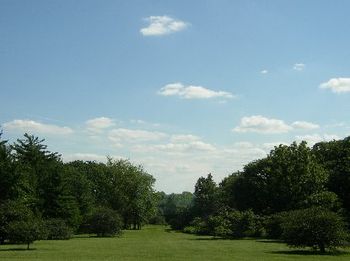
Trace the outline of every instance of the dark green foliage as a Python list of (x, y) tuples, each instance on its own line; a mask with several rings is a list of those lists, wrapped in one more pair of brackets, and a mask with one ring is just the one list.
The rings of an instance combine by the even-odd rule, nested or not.
[(193, 219), (193, 215), (192, 210), (191, 208), (185, 208), (177, 211), (176, 215), (171, 219), (168, 222), (172, 229), (178, 230), (182, 230), (184, 227), (188, 226)]
[(100, 237), (113, 236), (121, 234), (123, 225), (120, 215), (115, 211), (109, 208), (99, 208), (94, 211), (94, 212), (90, 217), (88, 220), (88, 229), (89, 233), (93, 233)]
[(319, 250), (324, 253), (327, 248), (332, 249), (343, 245), (347, 236), (345, 224), (339, 215), (326, 209), (316, 207), (306, 209), (291, 211), (289, 212), (283, 222), (282, 227), (283, 231), (282, 238), (289, 245), (295, 247), (311, 247)]
[(241, 212), (236, 210), (223, 210), (216, 214), (212, 215), (205, 219), (204, 218), (196, 217), (190, 224), (190, 225), (184, 228), (184, 232), (189, 233), (199, 234), (206, 235), (204, 234), (210, 235), (229, 238), (234, 238), (253, 237), (260, 236), (263, 232), (263, 225), (261, 219), (257, 216), (251, 211), (245, 211)]
[(192, 216), (193, 194), (189, 192), (184, 192), (180, 194), (173, 194), (167, 195), (163, 192), (159, 192), (161, 193), (157, 193), (158, 203), (158, 208), (159, 214), (164, 216), (166, 222), (174, 229), (180, 230), (184, 228), (192, 220)]
[(350, 221), (350, 155), (350, 136), (342, 140), (318, 143), (313, 146), (313, 151), (316, 156), (319, 163), (323, 165), (325, 169), (329, 172), (329, 179), (327, 185), (328, 189), (333, 192), (337, 194), (342, 203), (343, 207), (347, 211), (348, 215), (348, 221)]
[(315, 156), (307, 146), (305, 142), (298, 144), (294, 143), (289, 146), (281, 145), (270, 152), (268, 157), (248, 164), (244, 167), (244, 171), (238, 176), (231, 186), (231, 191), (238, 209), (243, 210), (251, 209), (256, 213), (269, 214), (297, 208), (301, 202), (307, 199), (310, 195), (324, 191), (328, 178), (328, 174), (324, 169), (317, 161)]
[(339, 200), (338, 195), (333, 192), (328, 191), (324, 191), (322, 192), (310, 195), (301, 205), (305, 207), (321, 207), (334, 211), (339, 211), (341, 207), (341, 203)]
[(8, 225), (8, 238), (10, 242), (10, 243), (21, 244), (27, 244), (27, 249), (29, 249), (29, 245), (35, 241), (41, 239), (45, 238), (46, 231), (45, 230), (43, 224), (40, 220), (35, 218), (31, 218), (31, 219), (15, 221), (11, 221)]
[(61, 219), (47, 219), (49, 220), (45, 220), (44, 224), (46, 229), (47, 235), (47, 239), (52, 240), (61, 240), (70, 239), (72, 236), (72, 229), (66, 225), (65, 221)]
[(269, 238), (274, 239), (281, 239), (283, 231), (282, 226), (282, 225), (287, 214), (287, 212), (279, 212), (281, 213), (276, 213), (265, 218), (264, 227), (266, 232), (266, 236)]
[(7, 200), (9, 201), (5, 201), (0, 204), (0, 243), (2, 243), (6, 240), (8, 240), (10, 235), (9, 228), (9, 224), (12, 222), (23, 221), (32, 220), (34, 215), (30, 209), (22, 203), (18, 201), (13, 201)]
[(194, 211), (196, 216), (202, 217), (206, 217), (214, 213), (217, 209), (218, 205), (218, 201), (217, 186), (215, 182), (214, 182), (211, 174), (208, 174), (207, 178), (201, 177), (199, 178), (195, 186), (193, 211)]

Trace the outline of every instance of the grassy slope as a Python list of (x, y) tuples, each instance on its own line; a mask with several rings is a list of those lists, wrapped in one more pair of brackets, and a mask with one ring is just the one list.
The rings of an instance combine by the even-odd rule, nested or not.
[(13, 245), (0, 246), (0, 260), (99, 260), (198, 260), (202, 261), (209, 260), (322, 260), (350, 260), (350, 252), (335, 256), (329, 255), (321, 256), (306, 252), (291, 250), (283, 244), (260, 240), (213, 240), (209, 237), (201, 237), (174, 232), (167, 232), (164, 227), (158, 226), (151, 226), (139, 231), (126, 231), (121, 238), (99, 238), (79, 237), (66, 241), (39, 241), (30, 246), (36, 250), (26, 251), (17, 249), (25, 249), (24, 245), (19, 246)]

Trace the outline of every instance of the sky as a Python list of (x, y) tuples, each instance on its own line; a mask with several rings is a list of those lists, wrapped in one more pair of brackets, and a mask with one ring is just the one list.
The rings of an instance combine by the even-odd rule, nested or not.
[(105, 161), (107, 155), (117, 159), (122, 158), (143, 166), (145, 170), (156, 178), (155, 189), (169, 193), (173, 192), (192, 191), (197, 178), (211, 173), (217, 183), (249, 162), (266, 156), (275, 145), (304, 140), (311, 146), (317, 142), (343, 138), (350, 135), (350, 47), (349, 18), (350, 2), (346, 0), (326, 1), (321, 0), (269, 1), (241, 0), (143, 1), (77, 0), (73, 1), (41, 0), (0, 0), (0, 127), (3, 131), (2, 137), (12, 143), (26, 132), (44, 138), (49, 150), (61, 153), (63, 161), (82, 160)]

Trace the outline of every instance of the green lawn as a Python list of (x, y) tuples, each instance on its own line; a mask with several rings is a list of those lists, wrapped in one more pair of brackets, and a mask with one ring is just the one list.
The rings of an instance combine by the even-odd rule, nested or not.
[(283, 244), (271, 241), (247, 239), (248, 240), (228, 240), (214, 239), (207, 237), (196, 236), (170, 231), (161, 226), (149, 226), (140, 231), (127, 231), (119, 238), (76, 237), (70, 240), (64, 241), (37, 241), (30, 247), (36, 250), (24, 250), (26, 245), (10, 245), (0, 246), (0, 260), (180, 260), (198, 260), (202, 261), (211, 260), (350, 260), (350, 251), (345, 251), (336, 255), (317, 255), (309, 251), (291, 250)]

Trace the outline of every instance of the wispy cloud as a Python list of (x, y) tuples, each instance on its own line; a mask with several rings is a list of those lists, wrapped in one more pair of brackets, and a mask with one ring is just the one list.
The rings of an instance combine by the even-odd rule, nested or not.
[(173, 84), (168, 84), (161, 88), (158, 92), (159, 95), (166, 96), (179, 96), (180, 98), (189, 99), (200, 99), (221, 98), (233, 98), (234, 96), (232, 93), (224, 91), (216, 91), (200, 86), (189, 85), (187, 86), (181, 83), (171, 83)]
[(332, 92), (337, 93), (341, 93), (350, 92), (350, 78), (331, 78), (329, 81), (322, 83), (319, 87), (323, 89), (330, 89)]
[(295, 65), (294, 63), (293, 69), (297, 71), (303, 71), (304, 70), (306, 65), (302, 63), (296, 63)]
[(25, 120), (17, 119), (12, 121), (4, 123), (3, 126), (6, 131), (27, 132), (33, 134), (47, 134), (62, 135), (66, 135), (71, 134), (74, 132), (71, 128), (63, 126), (63, 127), (55, 125), (50, 124), (46, 124), (31, 120)]
[(268, 74), (268, 70), (264, 69), (265, 70), (261, 70), (260, 73), (263, 74)]
[(137, 130), (133, 129), (117, 128), (119, 129), (114, 129), (110, 131), (108, 135), (108, 139), (118, 145), (120, 145), (124, 142), (130, 143), (145, 142), (152, 141), (156, 141), (164, 138), (167, 137), (167, 134), (160, 132), (155, 131)]
[(185, 22), (168, 16), (151, 16), (147, 18), (144, 19), (150, 24), (148, 26), (140, 29), (140, 33), (145, 36), (159, 36), (169, 34), (176, 32), (181, 31), (188, 27), (188, 23)]
[(310, 130), (319, 128), (320, 126), (316, 124), (310, 122), (302, 121), (296, 121), (292, 123), (291, 126), (295, 129)]

